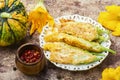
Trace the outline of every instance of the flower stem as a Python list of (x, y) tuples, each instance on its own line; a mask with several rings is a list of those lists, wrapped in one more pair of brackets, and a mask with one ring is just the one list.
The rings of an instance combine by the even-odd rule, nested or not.
[(40, 2), (44, 2), (44, 0), (39, 0)]
[(11, 18), (12, 17), (10, 13), (4, 12), (3, 11), (0, 15), (0, 17), (5, 18)]
[(36, 5), (35, 9), (39, 7), (41, 7), (46, 10), (46, 7), (44, 5), (44, 0), (39, 0), (38, 4)]

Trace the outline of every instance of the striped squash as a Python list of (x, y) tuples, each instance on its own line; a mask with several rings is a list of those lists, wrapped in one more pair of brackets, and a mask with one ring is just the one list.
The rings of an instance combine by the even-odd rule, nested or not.
[(6, 46), (14, 44), (18, 42), (23, 39), (26, 35), (27, 29), (26, 22), (27, 24), (27, 13), (23, 4), (18, 0), (0, 0), (0, 46)]

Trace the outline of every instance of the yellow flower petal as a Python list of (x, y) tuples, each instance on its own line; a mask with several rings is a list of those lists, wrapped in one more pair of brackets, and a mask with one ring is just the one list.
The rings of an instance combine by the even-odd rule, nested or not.
[(114, 21), (114, 17), (110, 17), (110, 14), (107, 12), (101, 12), (98, 18), (98, 22), (99, 22), (106, 28), (110, 30), (114, 30), (116, 26), (116, 24), (119, 22), (115, 20)]
[(108, 68), (104, 69), (104, 71), (102, 73), (102, 79), (100, 80), (120, 80), (120, 67), (119, 65), (116, 69), (112, 68)]
[(118, 66), (115, 70), (115, 72), (117, 76), (115, 78), (116, 80), (120, 80), (120, 66)]
[(112, 35), (116, 36), (120, 36), (120, 22), (116, 27), (114, 31), (113, 33), (112, 31)]
[(102, 80), (115, 80), (115, 76), (114, 78), (115, 75), (114, 71), (115, 73), (115, 69), (111, 68), (106, 68), (102, 73)]
[(98, 17), (98, 22), (99, 22), (106, 28), (114, 32), (111, 33), (115, 36), (120, 36), (120, 31), (119, 33), (120, 27), (119, 28), (120, 25), (118, 25), (120, 22), (120, 6), (112, 5), (110, 6), (106, 6), (106, 10), (108, 11), (104, 12), (100, 12), (99, 16)]
[(47, 23), (51, 26), (55, 25), (54, 24), (54, 18), (51, 16), (50, 15), (45, 8), (42, 2), (40, 2), (35, 8), (35, 9), (30, 12), (29, 15), (29, 22), (33, 23), (32, 24), (31, 30), (30, 31), (30, 35), (34, 33), (36, 30), (40, 33), (42, 30), (42, 29)]
[(34, 21), (32, 21), (33, 25), (32, 25), (30, 30), (30, 34), (34, 33), (35, 29), (36, 31), (36, 25), (35, 27)]
[(111, 21), (108, 21), (104, 22), (105, 29), (106, 28), (110, 30), (114, 31), (116, 27), (116, 24), (118, 24), (118, 21), (113, 21), (115, 20)]
[(49, 26), (53, 27), (54, 25), (54, 18), (52, 17), (48, 14), (48, 18)]
[(115, 17), (107, 12), (100, 12), (99, 16), (98, 17), (98, 21), (102, 21), (100, 20), (105, 21), (112, 20), (116, 20), (116, 17)]
[(106, 6), (106, 10), (112, 15), (117, 16), (120, 12), (120, 6), (114, 5), (110, 5), (112, 6)]
[(46, 14), (47, 12), (44, 8), (40, 7), (37, 7), (34, 11), (41, 12), (39, 13)]

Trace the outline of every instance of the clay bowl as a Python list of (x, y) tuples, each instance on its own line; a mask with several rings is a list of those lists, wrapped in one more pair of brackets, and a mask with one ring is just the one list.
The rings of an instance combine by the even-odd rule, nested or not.
[[(46, 63), (46, 60), (42, 49), (39, 45), (31, 43), (27, 43), (22, 45), (18, 48), (15, 60), (16, 66), (19, 70), (25, 74), (30, 75), (35, 75), (41, 72), (43, 69)], [(40, 53), (37, 53), (40, 55), (36, 57), (38, 58), (37, 59), (33, 61), (32, 62), (29, 58), (29, 62), (26, 62), (26, 60), (24, 60), (20, 57), (24, 55), (25, 55), (25, 51), (27, 51), (28, 50), (33, 50)], [(35, 52), (31, 52), (30, 54), (34, 53)]]

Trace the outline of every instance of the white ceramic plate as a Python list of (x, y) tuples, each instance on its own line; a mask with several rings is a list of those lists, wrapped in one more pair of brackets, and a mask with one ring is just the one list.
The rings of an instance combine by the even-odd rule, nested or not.
[[(98, 61), (91, 63), (87, 64), (75, 65), (61, 64), (55, 62), (49, 61), (51, 62), (55, 65), (60, 68), (65, 69), (72, 71), (79, 71), (88, 70), (98, 65), (105, 59), (108, 54), (108, 52), (106, 51), (104, 52), (100, 53), (106, 55), (104, 56), (100, 56), (101, 60), (99, 61)], [(72, 15), (62, 16), (55, 19), (55, 23), (60, 23), (60, 21), (59, 20), (63, 18), (64, 19), (68, 19), (73, 20), (77, 22), (91, 23), (92, 24), (95, 26), (99, 27), (100, 29), (105, 30), (105, 28), (103, 28), (101, 24), (100, 24), (94, 20), (88, 17), (86, 17), (75, 14), (76, 15)], [(49, 26), (47, 25), (45, 26), (44, 27), (42, 31), (40, 37), (39, 35), (40, 45), (42, 48), (45, 43), (44, 39), (45, 33), (45, 32), (49, 30)], [(111, 44), (110, 40), (103, 42), (100, 44), (105, 47), (109, 48)], [(49, 60), (50, 56), (50, 52), (48, 51), (44, 51), (44, 53), (47, 59)], [(105, 33), (105, 34), (102, 35), (106, 38), (110, 37), (109, 36), (109, 35)]]

